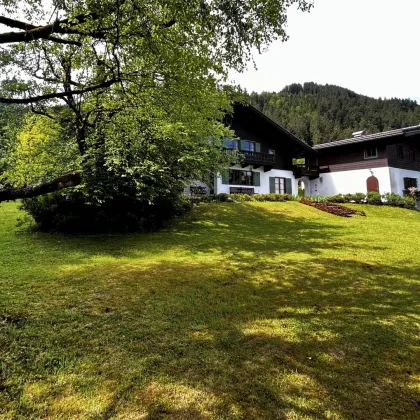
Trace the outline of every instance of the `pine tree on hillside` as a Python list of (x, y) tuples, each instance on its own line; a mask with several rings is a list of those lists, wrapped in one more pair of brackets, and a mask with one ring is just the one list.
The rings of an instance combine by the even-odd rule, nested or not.
[(389, 99), (376, 99), (358, 94), (348, 89), (332, 85), (319, 85), (312, 82), (302, 84), (292, 84), (287, 86), (280, 92), (273, 92), (251, 93), (249, 96), (251, 104), (271, 118), (284, 126), (303, 140), (310, 144), (317, 144), (347, 138), (355, 131), (364, 130), (368, 133), (380, 132), (420, 124), (420, 106), (414, 100), (393, 98)]

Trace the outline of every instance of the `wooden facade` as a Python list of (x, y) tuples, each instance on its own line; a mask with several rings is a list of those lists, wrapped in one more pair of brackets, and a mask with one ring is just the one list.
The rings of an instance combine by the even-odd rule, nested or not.
[(362, 143), (351, 144), (346, 146), (328, 148), (321, 151), (318, 160), (320, 169), (320, 173), (346, 171), (362, 169), (368, 169), (388, 166), (386, 145), (375, 143), (369, 144), (369, 148), (376, 147), (377, 151), (377, 157), (373, 158), (365, 159), (364, 152), (366, 146)]
[[(238, 138), (258, 143), (260, 146), (257, 152), (245, 152), (245, 163), (252, 165), (269, 165), (273, 169), (288, 170), (293, 171), (293, 159), (298, 157), (309, 156), (315, 156), (316, 152), (308, 145), (297, 138), (253, 107), (237, 104), (234, 108), (233, 118), (227, 117), (226, 122), (235, 133)], [(270, 151), (276, 151), (272, 155)]]
[[(416, 171), (420, 171), (420, 136), (417, 136), (387, 145), (386, 149), (387, 149), (388, 166), (396, 168)], [(398, 150), (399, 146), (402, 152), (402, 156), (398, 154)]]
[[(347, 171), (363, 169), (371, 169), (388, 166), (396, 168), (416, 171), (420, 171), (420, 135), (407, 138), (404, 136), (374, 141), (353, 143), (337, 147), (329, 147), (319, 150), (320, 154), (318, 158), (320, 173)], [(377, 148), (377, 157), (369, 158), (365, 158), (365, 149)]]

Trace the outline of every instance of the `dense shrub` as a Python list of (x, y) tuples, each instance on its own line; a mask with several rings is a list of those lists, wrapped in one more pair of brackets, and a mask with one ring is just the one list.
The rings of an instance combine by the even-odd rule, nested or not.
[(367, 195), (363, 193), (347, 194), (346, 195), (340, 194), (331, 197), (321, 196), (309, 196), (304, 198), (287, 194), (257, 194), (253, 195), (243, 194), (221, 194), (193, 197), (190, 199), (193, 203), (212, 202), (233, 202), (237, 203), (244, 202), (282, 202), (296, 200), (304, 201), (302, 200), (312, 201), (318, 203), (356, 203), (358, 204), (366, 202), (372, 205), (384, 205), (401, 207), (414, 210), (416, 203), (415, 199), (411, 197), (402, 197), (394, 193), (389, 193), (382, 195), (375, 192), (371, 192)]
[(409, 209), (415, 209), (416, 207), (416, 199), (412, 197), (406, 196), (407, 197), (403, 197), (403, 205), (402, 207)]
[(359, 203), (359, 204), (365, 201), (366, 199), (366, 194), (364, 193), (354, 193), (356, 194), (351, 194), (351, 201), (354, 201), (355, 203)]
[(367, 202), (368, 204), (377, 205), (381, 205), (382, 203), (382, 198), (380, 193), (376, 192), (368, 192), (367, 197)]
[(100, 204), (88, 204), (82, 194), (75, 192), (64, 194), (58, 192), (22, 201), (22, 208), (28, 212), (35, 220), (37, 229), (44, 231), (51, 231), (67, 233), (129, 232), (140, 231), (152, 231), (166, 226), (173, 217), (184, 213), (189, 210), (191, 203), (182, 195), (175, 195), (158, 198), (152, 205), (148, 202), (125, 196), (105, 200)]
[(386, 193), (382, 196), (383, 200), (383, 204), (391, 206), (400, 207), (404, 207), (404, 198), (394, 193)]
[(341, 195), (343, 194), (339, 194), (334, 196), (328, 197), (328, 201), (332, 203), (343, 203), (348, 202), (350, 201), (346, 201), (345, 196)]
[(193, 197), (190, 199), (193, 203), (212, 202), (282, 202), (295, 200), (298, 198), (289, 194), (256, 194), (252, 195), (246, 194), (229, 194), (223, 193), (221, 194)]
[(323, 196), (306, 196), (303, 198), (310, 201), (314, 201), (320, 203), (325, 203), (329, 201), (329, 197)]

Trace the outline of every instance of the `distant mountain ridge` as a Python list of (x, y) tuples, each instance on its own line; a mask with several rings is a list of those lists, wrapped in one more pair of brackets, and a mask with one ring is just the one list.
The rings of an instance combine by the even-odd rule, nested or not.
[(309, 83), (288, 85), (280, 92), (264, 92), (260, 93), (252, 92), (249, 96), (250, 103), (269, 117), (285, 127), (300, 138), (310, 144), (318, 144), (351, 137), (353, 132), (363, 130), (368, 134), (406, 127), (420, 124), (420, 107), (415, 100), (407, 99), (376, 99), (361, 95), (342, 87), (331, 85), (320, 85), (309, 81)]

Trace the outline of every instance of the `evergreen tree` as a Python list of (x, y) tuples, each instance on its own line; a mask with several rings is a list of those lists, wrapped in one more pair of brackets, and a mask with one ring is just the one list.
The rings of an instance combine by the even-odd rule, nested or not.
[(414, 100), (393, 98), (389, 99), (376, 99), (361, 95), (344, 88), (332, 85), (319, 85), (312, 82), (302, 84), (292, 84), (286, 87), (280, 92), (274, 92), (250, 93), (249, 98), (251, 104), (271, 118), (288, 129), (300, 138), (310, 144), (318, 144), (350, 137), (354, 131), (364, 130), (367, 134), (395, 129), (420, 124), (420, 107)]

